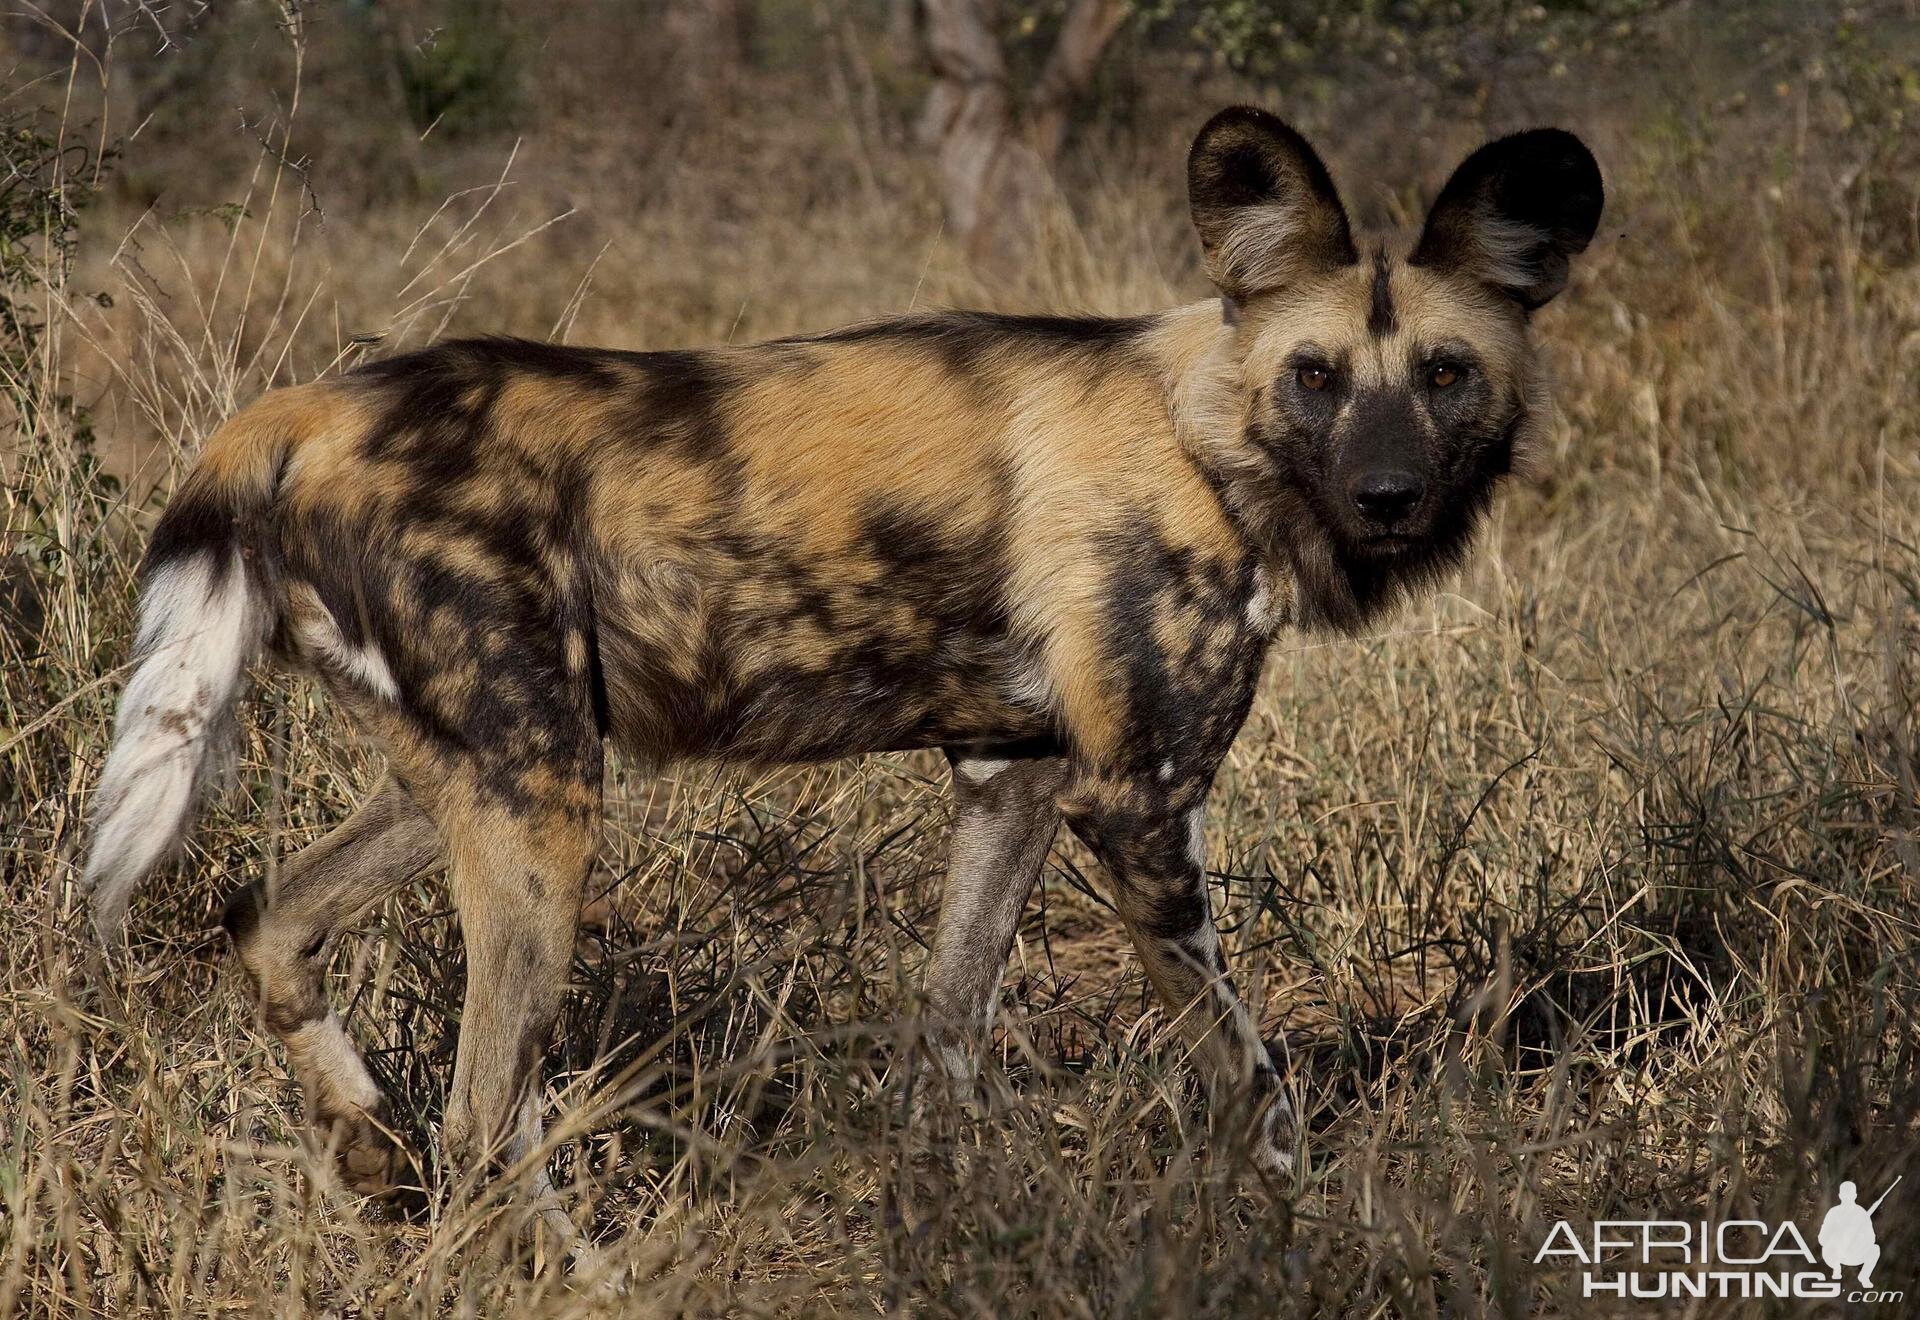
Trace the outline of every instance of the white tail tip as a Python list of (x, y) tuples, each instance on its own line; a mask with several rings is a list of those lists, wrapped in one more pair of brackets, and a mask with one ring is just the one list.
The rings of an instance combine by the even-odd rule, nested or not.
[(137, 667), (122, 696), (113, 744), (96, 788), (92, 809), (92, 842), (82, 884), (90, 906), (95, 934), (103, 944), (118, 941), (135, 888), (183, 841), (195, 801), (220, 770), (231, 751), (234, 705), (246, 666), (262, 640), (265, 617), (237, 549), (195, 554), (156, 568), (143, 591), (136, 642)]

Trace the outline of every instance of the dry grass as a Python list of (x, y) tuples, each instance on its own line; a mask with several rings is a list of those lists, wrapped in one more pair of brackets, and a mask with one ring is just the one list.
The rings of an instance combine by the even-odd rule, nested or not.
[[(741, 223), (718, 256), (685, 201), (597, 217), (607, 257), (506, 188), (320, 222), (286, 165), (264, 157), (240, 217), (100, 217), (88, 227), (74, 286), (113, 290), (111, 309), (50, 291), (41, 358), (16, 387), (88, 402), (125, 486), (87, 458), (70, 411), (48, 407), (6, 465), (4, 563), (31, 568), (35, 604), (0, 630), (0, 1059), (0, 1315), (525, 1313), (1408, 1314), (1582, 1311), (1575, 1275), (1532, 1258), (1553, 1219), (1795, 1218), (1811, 1226), (1840, 1178), (1902, 1185), (1878, 1217), (1888, 1287), (1920, 1284), (1920, 970), (1915, 967), (1920, 804), (1920, 274), (1872, 246), (1849, 203), (1724, 175), (1723, 214), (1701, 215), (1697, 169), (1623, 133), (1612, 154), (1616, 227), (1543, 327), (1563, 382), (1551, 477), (1506, 499), (1482, 553), (1456, 587), (1365, 642), (1285, 641), (1214, 795), (1208, 844), (1230, 956), (1272, 1035), (1285, 1041), (1310, 1159), (1276, 1197), (1209, 1155), (1194, 1091), (1079, 850), (1060, 846), (1021, 935), (995, 1054), (1007, 1095), (990, 1115), (939, 1112), (908, 1126), (888, 1086), (913, 1042), (891, 1024), (910, 1004), (939, 888), (944, 772), (921, 755), (746, 778), (700, 769), (616, 783), (603, 871), (615, 918), (581, 943), (566, 1026), (548, 1061), (555, 1173), (630, 1293), (618, 1297), (515, 1240), (505, 1195), (456, 1200), (430, 1146), (459, 1018), (459, 932), (438, 887), (405, 895), (337, 949), (338, 998), (415, 1139), (434, 1208), (421, 1220), (386, 1219), (351, 1201), (300, 1142), (296, 1097), (211, 924), (224, 893), (325, 828), (372, 780), (308, 686), (278, 677), (261, 689), (238, 787), (207, 814), (189, 858), (135, 909), (136, 972), (120, 990), (87, 989), (71, 896), (81, 807), (104, 748), (142, 530), (209, 425), (264, 386), (354, 359), (361, 331), (417, 343), (451, 324), (633, 343), (714, 341), (977, 297), (922, 204), (856, 197)], [(1020, 299), (1130, 311), (1196, 291), (1176, 214), (1141, 187), (1096, 180), (1082, 222)]]

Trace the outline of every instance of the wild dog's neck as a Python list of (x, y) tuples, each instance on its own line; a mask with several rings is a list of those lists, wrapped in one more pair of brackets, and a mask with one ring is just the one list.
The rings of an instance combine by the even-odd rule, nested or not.
[(1272, 471), (1246, 439), (1251, 400), (1234, 347), (1235, 331), (1224, 319), (1221, 302), (1215, 299), (1161, 313), (1148, 341), (1165, 374), (1171, 416), (1180, 445), (1215, 488), (1232, 519), (1278, 581), (1288, 582), (1295, 574), (1284, 540)]

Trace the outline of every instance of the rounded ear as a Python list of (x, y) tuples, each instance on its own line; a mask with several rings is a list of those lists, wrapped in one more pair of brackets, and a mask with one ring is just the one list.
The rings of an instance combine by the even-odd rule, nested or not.
[(1597, 228), (1604, 203), (1603, 179), (1592, 155), (1576, 136), (1560, 129), (1541, 129), (1514, 134), (1480, 147), (1456, 169), (1431, 209), (1410, 264), (1459, 269), (1508, 294), (1529, 311), (1546, 303), (1566, 286), (1571, 257), (1585, 250)]
[(1209, 278), (1230, 301), (1241, 302), (1258, 293), (1283, 286), (1312, 272), (1358, 261), (1346, 213), (1326, 167), (1304, 138), (1279, 118), (1259, 108), (1240, 106), (1220, 111), (1199, 131), (1188, 158), (1190, 210), (1204, 250)]

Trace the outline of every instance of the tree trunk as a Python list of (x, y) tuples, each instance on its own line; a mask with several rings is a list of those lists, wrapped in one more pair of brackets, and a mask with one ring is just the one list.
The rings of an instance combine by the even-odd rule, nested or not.
[(670, 42), (678, 53), (681, 88), (690, 101), (703, 102), (728, 95), (737, 83), (746, 58), (746, 35), (750, 27), (749, 0), (669, 0), (666, 16)]
[(1023, 100), (1018, 94), (994, 26), (992, 0), (922, 0), (925, 51), (935, 79), (918, 126), (921, 142), (935, 153), (948, 225), (975, 263), (1001, 272), (1016, 269), (1030, 255), (1050, 204), (1056, 197), (1051, 172), (1060, 155), (1073, 102), (1087, 87), (1104, 51), (1127, 14), (1129, 0), (1074, 0), (1042, 71)]

